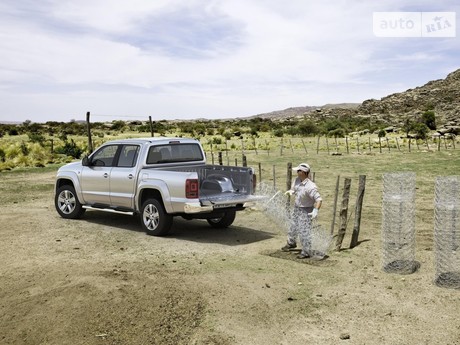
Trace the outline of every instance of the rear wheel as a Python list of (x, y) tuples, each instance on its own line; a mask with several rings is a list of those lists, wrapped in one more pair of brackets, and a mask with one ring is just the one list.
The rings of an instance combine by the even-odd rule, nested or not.
[(169, 231), (171, 227), (172, 223), (172, 216), (168, 215), (165, 210), (161, 202), (156, 199), (148, 199), (143, 203), (140, 216), (143, 229), (148, 235), (155, 236), (162, 236), (166, 235)]
[(214, 228), (225, 228), (230, 226), (233, 222), (236, 216), (236, 211), (226, 211), (222, 217), (212, 218), (207, 219), (207, 222)]
[(79, 201), (74, 188), (72, 185), (63, 185), (57, 189), (55, 196), (55, 207), (60, 216), (64, 218), (71, 219), (76, 219), (80, 218), (84, 214), (86, 210), (84, 209)]

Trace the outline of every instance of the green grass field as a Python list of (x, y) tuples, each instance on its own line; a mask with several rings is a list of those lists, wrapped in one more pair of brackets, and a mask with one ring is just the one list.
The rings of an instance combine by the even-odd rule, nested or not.
[[(248, 165), (254, 168), (259, 180), (277, 190), (285, 191), (290, 183), (287, 173), (288, 162), (294, 166), (302, 162), (307, 162), (312, 168), (315, 181), (319, 187), (324, 200), (321, 217), (324, 226), (329, 228), (332, 219), (337, 180), (340, 175), (340, 186), (337, 209), (340, 209), (343, 181), (345, 177), (352, 180), (348, 215), (352, 226), (352, 220), (357, 192), (359, 175), (366, 175), (366, 190), (364, 198), (363, 219), (363, 226), (367, 228), (379, 228), (381, 215), (382, 179), (383, 174), (389, 172), (411, 171), (416, 173), (417, 194), (416, 199), (420, 231), (426, 238), (432, 231), (434, 189), (435, 177), (455, 175), (460, 171), (459, 145), (454, 142), (437, 141), (423, 142), (416, 143), (413, 139), (410, 147), (407, 139), (397, 141), (396, 137), (383, 141), (381, 150), (377, 136), (365, 136), (351, 139), (301, 138), (278, 138), (263, 134), (258, 138), (234, 139), (215, 144), (215, 137), (206, 137), (200, 138), (207, 155), (208, 163), (218, 164), (218, 151), (222, 152), (222, 164), (242, 166), (244, 154)], [(1, 177), (6, 178), (9, 174), (22, 173), (34, 173), (34, 171), (55, 170), (61, 165), (74, 159), (70, 157), (51, 153), (49, 144), (42, 146), (37, 143), (27, 143), (27, 136), (6, 137), (0, 138), (0, 148), (5, 154), (4, 162), (0, 162)], [(145, 133), (133, 133), (118, 135), (108, 135), (94, 140), (94, 148), (108, 140), (119, 138), (146, 137)], [(74, 137), (75, 142), (82, 147), (86, 144), (86, 137)], [(60, 144), (56, 139), (54, 148)], [(26, 146), (27, 156), (22, 150)], [(175, 136), (173, 132), (167, 136)]]

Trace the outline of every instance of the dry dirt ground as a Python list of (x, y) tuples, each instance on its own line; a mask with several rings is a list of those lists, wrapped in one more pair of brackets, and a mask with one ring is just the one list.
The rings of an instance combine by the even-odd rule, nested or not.
[(279, 249), (286, 239), (267, 215), (257, 211), (240, 212), (232, 228), (219, 231), (211, 229), (206, 222), (175, 219), (171, 236), (160, 238), (148, 236), (141, 232), (138, 218), (91, 211), (87, 212), (82, 220), (67, 220), (60, 218), (54, 209), (52, 188), (55, 172), (3, 174), (0, 187), (0, 344), (47, 344), (51, 345), (108, 344), (366, 344), (460, 344), (460, 290), (439, 288), (433, 283), (434, 273), (432, 245), (428, 242), (418, 245), (417, 258), (421, 265), (416, 273), (408, 275), (388, 274), (381, 270), (379, 219), (366, 219), (365, 207), (359, 247), (329, 253), (329, 257), (322, 261), (296, 260), (296, 253), (282, 253)]

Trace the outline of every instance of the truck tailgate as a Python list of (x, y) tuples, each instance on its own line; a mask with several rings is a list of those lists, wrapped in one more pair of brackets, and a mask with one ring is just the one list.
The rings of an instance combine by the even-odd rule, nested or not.
[(238, 204), (243, 204), (252, 202), (256, 202), (265, 198), (262, 196), (250, 195), (246, 194), (232, 193), (223, 193), (225, 194), (220, 194), (205, 196), (200, 196), (200, 201), (202, 205), (214, 205), (215, 208), (224, 207), (230, 207), (234, 206)]

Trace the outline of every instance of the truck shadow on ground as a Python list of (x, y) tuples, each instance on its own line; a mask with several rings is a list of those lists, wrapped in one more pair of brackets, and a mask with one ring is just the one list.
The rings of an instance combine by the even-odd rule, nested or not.
[[(232, 246), (244, 245), (273, 238), (276, 234), (265, 231), (244, 227), (233, 225), (227, 228), (219, 229), (213, 228), (208, 224), (206, 220), (186, 220), (181, 217), (175, 217), (170, 232), (164, 237), (201, 243), (217, 243)], [(94, 211), (84, 213), (82, 220), (90, 223), (136, 232), (143, 233), (140, 222), (139, 216), (128, 216), (116, 214), (108, 214), (104, 212)]]
[(217, 243), (234, 246), (248, 244), (273, 238), (275, 234), (261, 230), (238, 226), (232, 225), (230, 227), (221, 229), (212, 228), (205, 220), (192, 220), (188, 221), (179, 217), (174, 219), (173, 225), (171, 229), (170, 237), (197, 242), (212, 243)]

